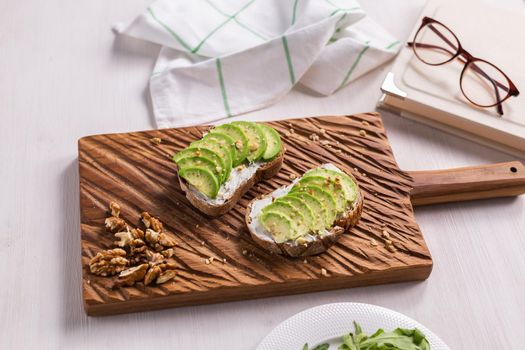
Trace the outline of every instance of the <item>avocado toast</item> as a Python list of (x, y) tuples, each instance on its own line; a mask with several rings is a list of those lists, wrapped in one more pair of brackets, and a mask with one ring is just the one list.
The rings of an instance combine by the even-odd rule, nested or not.
[(252, 237), (260, 246), (271, 252), (295, 257), (313, 255), (323, 252), (336, 242), (343, 233), (347, 231), (357, 223), (361, 214), (363, 202), (363, 195), (354, 177), (344, 172), (332, 164), (324, 164), (319, 167), (306, 172), (301, 178), (297, 179), (288, 186), (282, 187), (269, 194), (261, 196), (253, 200), (249, 205), (246, 212), (246, 223)]
[(260, 180), (269, 178), (275, 175), (281, 168), (285, 149), (282, 144), (279, 133), (267, 125), (243, 121), (238, 121), (218, 126), (212, 129), (199, 140), (194, 141), (190, 145), (173, 156), (173, 161), (177, 164), (179, 181), (182, 188), (191, 204), (204, 213), (211, 216), (219, 216), (229, 211), (244, 194)]

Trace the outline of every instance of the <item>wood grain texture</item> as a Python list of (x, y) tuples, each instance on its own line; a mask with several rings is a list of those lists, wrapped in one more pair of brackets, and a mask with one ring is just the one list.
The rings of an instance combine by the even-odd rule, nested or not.
[(413, 205), (423, 205), (440, 203), (453, 202), (492, 198), (517, 196), (525, 193), (525, 166), (519, 161), (508, 162), (478, 166), (463, 167), (452, 169), (425, 171), (419, 171), (409, 172), (414, 181), (411, 196)]
[[(79, 139), (79, 157), (83, 293), (86, 312), (92, 316), (177, 306), (280, 295), (401, 281), (426, 279), (433, 268), (431, 257), (415, 219), (410, 201), (411, 177), (399, 169), (393, 157), (379, 113), (370, 113), (351, 116), (312, 118), (269, 123), (282, 134), (287, 151), (282, 170), (272, 179), (261, 183), (249, 191), (229, 213), (219, 218), (210, 218), (192, 208), (180, 188), (170, 156), (203, 134), (206, 128), (199, 127), (92, 136)], [(250, 200), (260, 193), (266, 193), (289, 183), (291, 174), (300, 174), (325, 162), (331, 162), (355, 175), (366, 196), (360, 223), (322, 255), (308, 258), (308, 262), (269, 254), (252, 241), (244, 223), (244, 211)], [(138, 225), (139, 213), (145, 209), (162, 220), (169, 234), (178, 241), (176, 260), (179, 267), (177, 279), (160, 286), (150, 287), (139, 286), (110, 290), (111, 279), (89, 274), (88, 262), (98, 251), (112, 247), (114, 238), (102, 228), (108, 204), (112, 200), (121, 204), (123, 217), (130, 225)], [(327, 146), (311, 140), (307, 137), (323, 128), (327, 135), (320, 138), (334, 146)], [(388, 232), (397, 250), (394, 254), (385, 248), (383, 230)], [(207, 265), (204, 260), (212, 256), (225, 261)], [(153, 137), (161, 137), (163, 143), (157, 146), (149, 140)], [(320, 275), (322, 267), (328, 271), (328, 277)], [(371, 238), (378, 242), (377, 247), (371, 244)], [(295, 132), (285, 137), (292, 127)]]

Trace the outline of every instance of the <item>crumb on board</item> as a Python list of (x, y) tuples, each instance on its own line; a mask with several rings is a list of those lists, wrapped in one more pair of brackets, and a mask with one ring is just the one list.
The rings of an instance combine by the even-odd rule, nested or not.
[(248, 252), (245, 248), (242, 252), (243, 255), (247, 255)]
[(315, 133), (313, 133), (309, 135), (309, 139), (313, 141), (319, 141), (319, 136)]
[(367, 134), (365, 130), (361, 129), (360, 131), (359, 129), (359, 135), (363, 137), (366, 137), (367, 135)]
[(388, 240), (385, 243), (385, 248), (389, 251), (393, 253), (395, 253), (397, 250), (392, 241)]
[(157, 145), (162, 143), (162, 139), (158, 137), (154, 137), (150, 139), (151, 142), (155, 144), (157, 144)]
[(362, 121), (362, 124), (365, 126), (369, 126), (370, 124), (366, 121)]
[(330, 144), (330, 141), (328, 140), (321, 140), (320, 143), (322, 146), (326, 146)]
[(210, 260), (207, 258), (205, 259), (204, 260), (206, 265), (209, 265), (210, 264)]
[(370, 242), (371, 246), (375, 246), (374, 247), (378, 245), (377, 241), (376, 240), (372, 238), (371, 240), (370, 238)]
[(293, 173), (292, 174), (291, 173), (289, 177), (291, 181), (292, 180), (293, 180), (297, 178), (297, 175)]
[(390, 236), (387, 230), (385, 228), (382, 232), (382, 235), (385, 239), (389, 239), (390, 237)]
[(307, 264), (309, 262), (307, 261), (309, 260), (305, 259), (304, 258), (303, 263)]
[(327, 275), (328, 277), (328, 273), (326, 269), (325, 268), (321, 268), (321, 275), (326, 277)]

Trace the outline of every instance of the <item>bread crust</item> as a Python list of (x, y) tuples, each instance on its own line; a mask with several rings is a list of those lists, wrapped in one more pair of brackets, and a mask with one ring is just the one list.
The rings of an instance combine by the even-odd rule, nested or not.
[(273, 159), (260, 167), (253, 176), (236, 189), (232, 196), (226, 200), (223, 204), (217, 205), (213, 205), (203, 200), (192, 191), (188, 190), (188, 183), (184, 179), (177, 175), (181, 188), (185, 193), (186, 197), (191, 204), (200, 211), (207, 215), (215, 217), (222, 215), (231, 210), (242, 196), (259, 181), (271, 178), (278, 173), (282, 166), (285, 152), (285, 147), (283, 145), (280, 153)]
[[(264, 249), (272, 253), (290, 256), (291, 257), (302, 257), (319, 254), (330, 248), (344, 233), (349, 232), (352, 227), (356, 225), (360, 218), (362, 211), (364, 198), (364, 193), (358, 189), (358, 195), (352, 207), (340, 215), (327, 235), (319, 236), (314, 240), (301, 245), (290, 241), (279, 243), (262, 238), (250, 228), (251, 219), (250, 216), (252, 206), (256, 201), (268, 196), (268, 194), (259, 196), (250, 202), (246, 210), (245, 219), (248, 229), (253, 240)], [(356, 181), (354, 177), (350, 175), (354, 181)]]

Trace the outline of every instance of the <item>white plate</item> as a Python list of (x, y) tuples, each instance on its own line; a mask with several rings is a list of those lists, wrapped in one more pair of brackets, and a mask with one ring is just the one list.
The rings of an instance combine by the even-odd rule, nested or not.
[(371, 334), (381, 327), (387, 332), (399, 327), (404, 328), (417, 328), (425, 334), (433, 350), (450, 350), (447, 345), (427, 328), (406, 316), (392, 310), (370, 304), (352, 303), (335, 303), (320, 306), (305, 310), (295, 315), (281, 323), (268, 335), (262, 341), (256, 350), (302, 350), (305, 342), (312, 348), (319, 344), (327, 342), (331, 344), (330, 350), (335, 350), (340, 343), (342, 335), (354, 331), (353, 320), (360, 324), (364, 332)]

